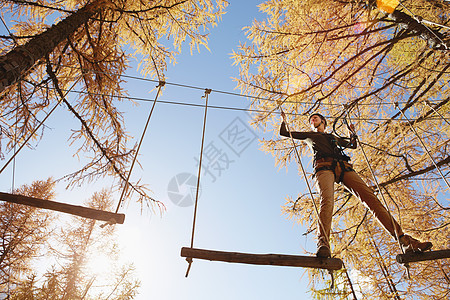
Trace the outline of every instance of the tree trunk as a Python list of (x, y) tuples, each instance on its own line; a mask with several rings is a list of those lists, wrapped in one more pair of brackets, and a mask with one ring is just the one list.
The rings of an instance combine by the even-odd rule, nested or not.
[(89, 20), (93, 16), (106, 6), (106, 0), (97, 0), (85, 6), (40, 34), (33, 38), (23, 45), (17, 47), (1, 57), (0, 58), (0, 93), (9, 86), (17, 82), (23, 76), (28, 73), (33, 66), (41, 59), (47, 56), (62, 42), (70, 36), (74, 34), (78, 28)]
[(417, 34), (420, 38), (426, 41), (430, 47), (439, 50), (445, 50), (449, 49), (449, 46), (445, 40), (444, 36), (438, 31), (430, 28), (419, 22), (421, 17), (418, 17), (419, 21), (407, 14), (396, 9), (392, 14), (389, 14), (389, 18), (398, 23), (403, 28), (410, 32)]

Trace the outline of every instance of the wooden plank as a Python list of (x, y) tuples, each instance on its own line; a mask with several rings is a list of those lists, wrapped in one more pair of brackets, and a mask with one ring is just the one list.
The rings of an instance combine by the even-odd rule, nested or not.
[(424, 252), (411, 252), (397, 255), (396, 258), (397, 262), (403, 264), (411, 262), (417, 262), (422, 261), (435, 260), (447, 258), (450, 258), (450, 249), (445, 250), (430, 251)]
[(181, 257), (209, 260), (212, 261), (219, 261), (233, 263), (253, 264), (260, 265), (271, 265), (296, 267), (317, 268), (333, 270), (341, 269), (343, 264), (341, 260), (337, 258), (321, 258), (309, 256), (286, 255), (282, 254), (253, 254), (247, 253), (229, 252), (209, 250), (183, 247), (181, 250)]
[(47, 200), (40, 199), (21, 195), (0, 192), (0, 200), (34, 207), (52, 210), (70, 214), (75, 215), (86, 218), (105, 221), (115, 223), (122, 224), (124, 223), (125, 215), (123, 214), (118, 214), (106, 211), (99, 210), (91, 208), (68, 204)]

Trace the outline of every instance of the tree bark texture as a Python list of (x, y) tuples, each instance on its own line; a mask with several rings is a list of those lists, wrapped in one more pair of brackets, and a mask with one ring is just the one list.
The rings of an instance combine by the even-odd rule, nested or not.
[(99, 0), (85, 6), (69, 16), (28, 41), (23, 45), (18, 46), (0, 58), (0, 93), (6, 88), (20, 80), (21, 77), (27, 74), (34, 65), (41, 59), (47, 56), (62, 42), (75, 33), (78, 28), (84, 24), (104, 7), (105, 0)]
[(422, 39), (426, 41), (430, 47), (439, 50), (445, 50), (449, 49), (449, 45), (445, 40), (444, 36), (438, 31), (430, 28), (420, 22), (420, 18), (416, 19), (405, 13), (398, 10), (396, 10), (391, 14), (389, 14), (389, 18), (396, 22), (400, 24), (401, 27), (408, 31), (418, 35)]

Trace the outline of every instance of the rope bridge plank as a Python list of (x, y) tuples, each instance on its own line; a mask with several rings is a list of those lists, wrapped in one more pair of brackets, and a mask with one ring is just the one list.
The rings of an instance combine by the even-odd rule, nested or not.
[(411, 262), (417, 262), (431, 260), (435, 260), (447, 258), (450, 258), (450, 249), (445, 250), (430, 251), (424, 252), (411, 252), (403, 254), (396, 255), (396, 259), (398, 263), (405, 264)]
[(91, 208), (68, 204), (47, 200), (20, 195), (16, 194), (12, 194), (0, 192), (0, 200), (34, 207), (52, 210), (70, 214), (75, 215), (86, 218), (104, 221), (113, 223), (122, 224), (124, 223), (125, 215), (95, 209)]
[(337, 258), (321, 258), (309, 256), (303, 256), (279, 254), (256, 254), (233, 252), (229, 252), (209, 250), (194, 248), (183, 247), (181, 250), (181, 256), (190, 259), (194, 258), (215, 261), (219, 261), (233, 263), (237, 263), (261, 265), (288, 266), (295, 267), (318, 268), (332, 270), (338, 270), (342, 268), (343, 264), (341, 260)]

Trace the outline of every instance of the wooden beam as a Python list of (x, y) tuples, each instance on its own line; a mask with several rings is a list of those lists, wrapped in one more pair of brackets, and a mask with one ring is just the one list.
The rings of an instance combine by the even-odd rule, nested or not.
[(321, 258), (309, 256), (286, 255), (282, 254), (255, 254), (232, 252), (227, 252), (183, 247), (181, 250), (181, 257), (209, 260), (212, 261), (220, 261), (234, 263), (238, 263), (262, 265), (288, 266), (295, 267), (318, 268), (324, 269), (335, 270), (341, 269), (343, 264), (341, 260), (337, 258)]
[(16, 194), (12, 194), (0, 192), (0, 200), (34, 207), (52, 210), (70, 214), (80, 216), (86, 218), (105, 221), (115, 223), (122, 224), (124, 223), (125, 215), (123, 214), (118, 214), (106, 211), (99, 210), (91, 208), (68, 204), (47, 200), (40, 199)]
[(435, 260), (447, 258), (450, 258), (450, 249), (446, 250), (429, 251), (425, 252), (411, 252), (397, 255), (396, 258), (397, 262), (403, 264), (411, 262), (415, 262), (431, 260)]

